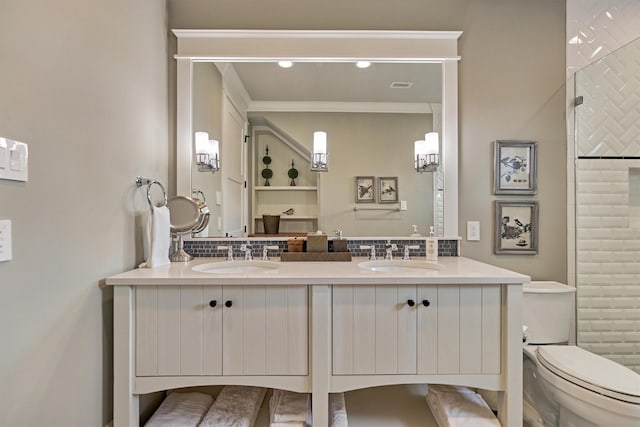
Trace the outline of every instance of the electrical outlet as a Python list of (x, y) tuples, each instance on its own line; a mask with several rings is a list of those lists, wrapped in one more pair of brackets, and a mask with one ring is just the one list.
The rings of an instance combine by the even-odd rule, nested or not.
[(0, 262), (5, 261), (10, 261), (12, 258), (12, 251), (11, 228), (11, 220), (0, 220)]
[(478, 221), (468, 221), (467, 224), (467, 241), (479, 241), (480, 239), (480, 222)]

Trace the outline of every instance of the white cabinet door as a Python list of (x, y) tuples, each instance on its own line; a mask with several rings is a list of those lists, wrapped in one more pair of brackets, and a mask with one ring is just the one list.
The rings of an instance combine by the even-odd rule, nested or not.
[(140, 286), (136, 290), (135, 314), (136, 344), (136, 376), (214, 375), (308, 375), (308, 303), (307, 286)]
[(432, 285), (404, 286), (333, 286), (332, 297), (333, 375), (416, 374), (500, 374), (501, 325), (501, 294), (499, 285)]
[(221, 354), (222, 343), (221, 328), (222, 312), (210, 306), (210, 302), (218, 302), (221, 298), (221, 286), (140, 286), (135, 288), (136, 374), (140, 376), (199, 375), (218, 375), (222, 373)]
[(416, 286), (334, 286), (332, 295), (333, 369), (335, 375), (405, 374), (416, 373), (416, 313), (415, 308)]
[(308, 351), (307, 286), (245, 286), (231, 287), (224, 287), (224, 305), (223, 335), (224, 359), (223, 363), (225, 375), (308, 375)]
[(418, 347), (419, 353), (418, 374), (500, 374), (501, 358), (501, 294), (500, 285), (444, 285), (436, 287), (418, 286), (419, 301), (429, 300), (429, 308), (421, 304), (418, 316)]

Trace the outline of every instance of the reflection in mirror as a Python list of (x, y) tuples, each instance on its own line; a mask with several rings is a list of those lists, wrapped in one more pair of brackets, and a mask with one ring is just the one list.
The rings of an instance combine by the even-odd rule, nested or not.
[[(351, 63), (297, 63), (285, 70), (273, 62), (213, 63), (197, 62), (193, 64), (193, 131), (209, 132), (210, 138), (221, 140), (221, 174), (199, 173), (194, 160), (191, 169), (192, 191), (202, 195), (208, 202), (211, 218), (209, 226), (195, 237), (230, 236), (222, 206), (231, 200), (223, 187), (226, 149), (231, 142), (221, 137), (224, 125), (223, 100), (241, 97), (246, 99), (250, 141), (247, 160), (249, 168), (247, 196), (249, 200), (247, 233), (264, 233), (262, 215), (281, 215), (280, 233), (306, 232), (321, 229), (328, 233), (339, 228), (348, 236), (410, 235), (415, 224), (420, 234), (425, 235), (432, 224), (442, 233), (442, 192), (441, 173), (416, 173), (414, 166), (414, 141), (424, 139), (424, 133), (441, 130), (442, 77), (440, 63), (372, 63), (368, 69), (359, 69)], [(397, 177), (396, 197), (380, 199), (381, 192), (375, 179), (371, 203), (356, 203), (355, 176)], [(328, 132), (329, 173), (318, 173), (309, 171), (313, 131)], [(267, 166), (262, 162), (268, 146), (271, 162), (268, 167), (273, 175), (267, 187), (262, 172)], [(297, 174), (293, 187), (288, 173), (294, 163)]]

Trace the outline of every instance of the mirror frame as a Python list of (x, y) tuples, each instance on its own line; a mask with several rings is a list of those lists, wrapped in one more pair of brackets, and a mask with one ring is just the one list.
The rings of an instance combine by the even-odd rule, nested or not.
[(442, 164), (444, 187), (444, 237), (458, 237), (458, 64), (457, 41), (463, 32), (457, 31), (342, 31), (320, 30), (186, 30), (174, 29), (173, 32), (177, 38), (176, 105), (176, 194), (191, 194), (192, 131), (192, 109), (193, 63), (222, 61), (241, 62), (274, 61), (285, 59), (310, 62), (320, 61), (353, 62), (360, 60), (395, 62), (436, 62), (442, 65)]

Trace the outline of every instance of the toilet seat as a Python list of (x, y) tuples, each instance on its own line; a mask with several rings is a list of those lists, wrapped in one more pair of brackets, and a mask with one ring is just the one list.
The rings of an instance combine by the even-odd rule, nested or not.
[(624, 402), (640, 405), (640, 375), (629, 369), (605, 358), (582, 349), (576, 346), (567, 346), (549, 345), (537, 347), (537, 358), (543, 366), (556, 375), (576, 385), (587, 389), (599, 394)]

